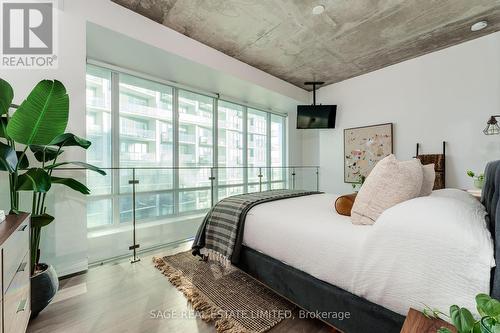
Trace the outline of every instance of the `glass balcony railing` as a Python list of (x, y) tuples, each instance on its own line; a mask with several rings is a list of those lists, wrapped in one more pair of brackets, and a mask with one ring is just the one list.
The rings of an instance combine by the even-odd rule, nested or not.
[[(314, 166), (278, 167), (181, 167), (145, 166), (144, 155), (133, 153), (134, 157), (141, 158), (142, 167), (102, 168), (107, 172), (105, 176), (79, 168), (57, 169), (62, 176), (75, 178), (88, 186), (91, 192), (83, 201), (86, 206), (89, 254), (89, 261), (94, 264), (130, 256), (136, 261), (142, 252), (186, 241), (193, 238), (207, 211), (220, 200), (232, 195), (278, 189), (294, 189), (319, 190), (319, 167)], [(65, 191), (55, 191), (53, 195), (66, 196)], [(58, 202), (57, 197), (51, 201)]]
[(182, 165), (196, 165), (196, 158), (194, 154), (184, 154), (180, 153), (179, 155), (179, 159)]
[(179, 133), (179, 141), (180, 143), (191, 144), (196, 144), (196, 136), (191, 134)]
[(123, 160), (128, 161), (143, 161), (154, 162), (156, 158), (154, 153), (149, 153), (129, 152), (121, 152), (119, 157)]
[(91, 96), (87, 96), (86, 99), (86, 103), (87, 107), (94, 108), (109, 110), (111, 106), (110, 107), (110, 103), (109, 98)]
[(180, 122), (185, 122), (190, 124), (194, 124), (207, 127), (211, 127), (212, 125), (212, 112), (204, 112), (190, 113), (182, 112), (182, 110), (180, 110), (179, 114), (179, 118)]
[(155, 140), (156, 136), (156, 132), (153, 130), (138, 128), (132, 128), (124, 126), (120, 128), (120, 135), (121, 135), (134, 138), (141, 139)]
[(212, 137), (210, 136), (202, 136), (200, 137), (199, 138), (199, 144), (202, 145), (212, 146)]
[(92, 135), (102, 135), (103, 131), (103, 127), (101, 125), (95, 124), (87, 124), (87, 132)]
[(120, 103), (120, 114), (128, 114), (144, 116), (152, 118), (165, 120), (168, 121), (172, 121), (172, 113), (171, 109), (169, 109), (158, 107), (153, 107), (130, 103), (124, 100), (123, 103)]
[(265, 126), (263, 127), (253, 126), (249, 125), (251, 126), (248, 126), (248, 133), (251, 134), (262, 135), (266, 135), (266, 130)]
[(241, 132), (243, 131), (243, 127), (242, 122), (228, 121), (223, 119), (219, 119), (218, 122), (218, 127), (221, 129), (231, 131)]

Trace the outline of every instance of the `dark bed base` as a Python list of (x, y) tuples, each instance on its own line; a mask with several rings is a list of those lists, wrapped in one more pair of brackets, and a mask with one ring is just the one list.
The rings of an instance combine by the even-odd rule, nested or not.
[(346, 333), (358, 333), (362, 332), (381, 333), (397, 333), (401, 330), (405, 317), (344, 290), (322, 281), (272, 258), (247, 247), (242, 246), (238, 267), (284, 297), (308, 311), (329, 313), (336, 312), (350, 313), (350, 318), (341, 320), (331, 315), (327, 315), (328, 318), (322, 318), (325, 322)]

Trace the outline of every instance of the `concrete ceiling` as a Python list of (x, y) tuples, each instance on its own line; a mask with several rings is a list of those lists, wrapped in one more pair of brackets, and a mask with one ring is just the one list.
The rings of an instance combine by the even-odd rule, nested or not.
[[(500, 0), (111, 0), (196, 40), (291, 83), (309, 90), (302, 82), (314, 80), (334, 83), (500, 30)], [(480, 20), (488, 20), (488, 28), (478, 32), (470, 32), (471, 25)], [(316, 16), (312, 15), (312, 7), (322, 3), (326, 9), (323, 14)]]

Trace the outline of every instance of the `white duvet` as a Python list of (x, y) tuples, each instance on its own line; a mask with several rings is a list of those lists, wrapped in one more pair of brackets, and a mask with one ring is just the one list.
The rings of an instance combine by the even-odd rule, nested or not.
[(243, 244), (331, 284), (383, 306), (405, 316), (410, 306), (421, 310), (424, 304), (446, 311), (452, 303), (475, 309), (474, 297), (478, 293), (489, 293), (490, 269), (494, 266), (493, 243), (484, 219), (485, 213), (484, 207), (470, 195), (463, 191), (448, 189), (435, 191), (429, 196), (410, 200), (386, 210), (372, 226), (357, 226), (352, 224), (349, 217), (338, 215), (332, 207), (337, 195), (321, 194), (270, 202), (256, 206), (249, 211), (245, 225)]

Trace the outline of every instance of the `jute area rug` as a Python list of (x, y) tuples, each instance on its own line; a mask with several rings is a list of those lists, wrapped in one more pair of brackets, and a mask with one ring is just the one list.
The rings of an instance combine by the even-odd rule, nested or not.
[(290, 318), (295, 307), (290, 303), (272, 291), (250, 277), (245, 273), (234, 267), (225, 267), (217, 262), (205, 262), (193, 256), (189, 251), (161, 258), (153, 258), (154, 266), (159, 269), (178, 290), (182, 291), (187, 299), (203, 320), (215, 323), (216, 330), (220, 333), (259, 333), (267, 331), (286, 318)]

